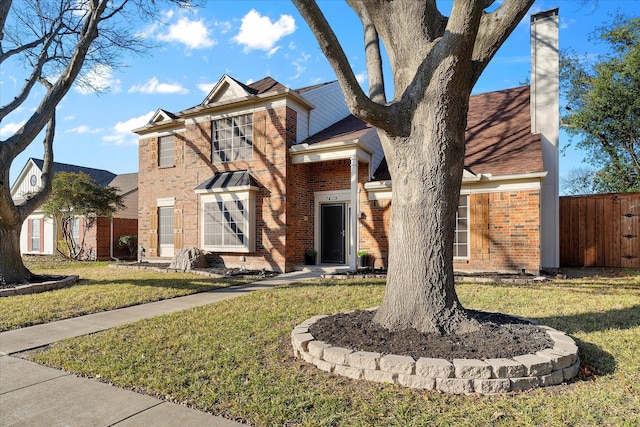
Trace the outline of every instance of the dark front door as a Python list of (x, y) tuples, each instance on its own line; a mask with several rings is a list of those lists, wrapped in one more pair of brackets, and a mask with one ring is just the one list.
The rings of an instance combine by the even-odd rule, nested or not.
[(337, 203), (335, 204), (327, 204), (321, 205), (321, 263), (333, 263), (344, 264), (345, 260), (345, 238), (346, 234), (345, 225), (345, 203)]

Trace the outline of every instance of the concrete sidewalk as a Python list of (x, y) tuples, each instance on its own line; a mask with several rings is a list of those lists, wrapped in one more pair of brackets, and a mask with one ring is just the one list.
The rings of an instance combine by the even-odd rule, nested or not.
[(97, 332), (142, 319), (213, 303), (243, 295), (256, 290), (267, 289), (292, 282), (320, 277), (322, 270), (287, 273), (274, 278), (258, 282), (90, 315), (0, 333), (0, 426), (114, 426), (216, 426), (224, 427), (237, 426), (241, 424), (153, 397), (114, 387), (92, 380), (78, 377), (72, 374), (40, 365), (10, 355), (44, 346), (56, 341)]

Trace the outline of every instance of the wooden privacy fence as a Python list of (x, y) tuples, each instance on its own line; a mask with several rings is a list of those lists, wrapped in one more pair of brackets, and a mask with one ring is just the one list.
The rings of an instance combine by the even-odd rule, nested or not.
[(597, 195), (560, 197), (560, 267), (613, 267), (640, 268), (640, 193), (598, 194)]

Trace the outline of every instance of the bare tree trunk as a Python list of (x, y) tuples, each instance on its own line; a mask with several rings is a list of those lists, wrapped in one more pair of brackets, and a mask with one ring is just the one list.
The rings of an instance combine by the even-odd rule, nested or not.
[(30, 282), (35, 277), (25, 266), (23, 262), (20, 250), (20, 241), (21, 223), (10, 225), (4, 225), (0, 226), (0, 286), (17, 283), (21, 284)]
[(389, 268), (385, 293), (382, 303), (373, 320), (392, 331), (413, 328), (423, 332), (458, 333), (476, 330), (479, 324), (469, 317), (459, 302), (454, 285), (453, 258), (453, 247), (455, 228), (455, 213), (458, 207), (464, 155), (464, 139), (459, 130), (461, 120), (466, 121), (466, 107), (464, 101), (451, 109), (444, 109), (431, 102), (416, 111), (413, 122), (421, 125), (414, 126), (411, 136), (406, 138), (389, 138), (383, 135), (393, 186), (393, 194), (389, 234)]

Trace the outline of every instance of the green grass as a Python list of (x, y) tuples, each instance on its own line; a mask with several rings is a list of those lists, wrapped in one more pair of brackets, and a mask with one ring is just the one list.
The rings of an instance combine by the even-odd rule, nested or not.
[(324, 372), (293, 357), (290, 345), (290, 332), (294, 326), (314, 315), (371, 307), (379, 304), (385, 287), (383, 281), (319, 281), (257, 292), (232, 300), (138, 322), (93, 335), (58, 343), (34, 357), (39, 362), (195, 407), (203, 411), (247, 421), (257, 426), (429, 426), (433, 425), (482, 426), (639, 425), (640, 419), (640, 276), (631, 276), (612, 280), (599, 279), (556, 281), (532, 285), (458, 284), (460, 301), (467, 307), (522, 315), (567, 332), (575, 338), (580, 348), (584, 372), (591, 374), (571, 384), (544, 388), (524, 393), (494, 396), (455, 396), (347, 379)]
[(157, 272), (148, 270), (120, 269), (109, 268), (108, 263), (81, 262), (47, 260), (25, 263), (32, 272), (39, 274), (64, 275), (79, 275), (81, 280), (74, 286), (59, 290), (33, 294), (0, 298), (0, 331), (4, 331), (129, 306), (192, 294), (251, 281), (247, 279), (220, 279), (191, 274)]

